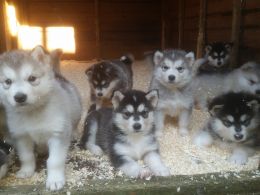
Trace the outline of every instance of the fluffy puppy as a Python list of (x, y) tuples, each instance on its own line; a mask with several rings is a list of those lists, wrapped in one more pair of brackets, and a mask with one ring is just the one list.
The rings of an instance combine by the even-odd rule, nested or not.
[[(154, 113), (158, 100), (158, 93), (155, 89), (147, 93), (140, 91), (132, 90), (134, 91), (127, 91), (123, 93), (119, 91), (115, 92), (112, 99), (113, 108), (102, 108), (99, 110), (93, 111), (87, 116), (84, 129), (84, 133), (81, 142), (92, 154), (100, 155), (104, 152), (108, 155), (113, 166), (117, 168), (127, 175), (127, 176), (136, 178), (139, 177), (147, 177), (153, 174), (157, 176), (169, 176), (169, 171), (163, 163), (159, 154), (159, 146), (154, 133), (155, 129), (154, 124)], [(137, 160), (143, 160), (144, 164), (148, 166), (148, 168), (143, 168), (138, 164)]]
[(210, 118), (207, 122), (203, 129), (196, 135), (194, 141), (196, 145), (201, 146), (209, 146), (213, 144), (232, 150), (232, 154), (229, 161), (239, 164), (244, 164), (248, 161), (248, 157), (254, 153), (254, 149), (260, 145), (260, 133), (259, 128), (260, 120), (259, 106), (260, 100), (257, 96), (247, 93), (235, 93), (231, 92), (226, 94), (219, 96), (215, 98), (210, 102), (209, 107)]
[(21, 167), (16, 176), (19, 178), (25, 178), (30, 177), (34, 174), (36, 166), (34, 151), (35, 144), (41, 148), (48, 148), (49, 154), (47, 162), (47, 175), (46, 188), (52, 190), (59, 190), (65, 185), (65, 164), (67, 153), (70, 143), (72, 131), (76, 128), (81, 115), (81, 105), (79, 96), (75, 86), (68, 81), (63, 77), (54, 71), (53, 57), (40, 46), (36, 46), (32, 51), (27, 51), (17, 50), (4, 53), (0, 57), (0, 95), (7, 114), (7, 124), (21, 163)]
[(124, 91), (132, 88), (133, 83), (132, 79), (132, 75), (133, 75), (131, 66), (134, 59), (132, 55), (125, 55), (120, 58), (120, 60), (105, 60), (93, 65), (88, 69), (85, 72), (89, 81), (91, 90), (91, 100), (94, 105), (95, 103), (97, 109), (103, 105), (105, 101), (111, 101), (111, 97), (114, 91), (119, 90)]

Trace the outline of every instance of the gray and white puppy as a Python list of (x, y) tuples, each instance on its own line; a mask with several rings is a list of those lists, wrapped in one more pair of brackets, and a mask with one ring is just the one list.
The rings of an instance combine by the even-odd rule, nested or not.
[(111, 97), (114, 91), (119, 90), (123, 91), (125, 90), (132, 89), (133, 82), (132, 79), (132, 75), (133, 75), (131, 67), (134, 59), (132, 55), (126, 55), (117, 60), (105, 60), (93, 65), (88, 69), (85, 72), (88, 78), (91, 90), (91, 100), (94, 105), (95, 103), (97, 109), (103, 105), (105, 100), (111, 101)]
[(191, 87), (191, 84), (193, 76), (196, 71), (197, 66), (194, 65), (195, 60), (193, 52), (186, 53), (185, 51), (179, 50), (166, 50), (164, 51), (155, 51), (153, 59), (154, 63), (154, 67), (152, 79), (150, 85), (150, 89), (158, 89), (160, 97), (157, 108), (155, 120), (156, 128), (156, 134), (159, 135), (161, 134), (164, 127), (164, 120), (166, 115), (173, 117), (179, 117), (178, 123), (179, 125), (179, 131), (182, 136), (188, 134), (188, 127), (192, 110), (193, 102)]
[(197, 75), (192, 82), (192, 86), (194, 101), (198, 108), (203, 110), (207, 110), (208, 102), (212, 100), (215, 97), (222, 94), (230, 91), (237, 92), (243, 91), (255, 94), (258, 94), (260, 91), (260, 65), (255, 62), (248, 62), (242, 66), (230, 72), (224, 73), (213, 73), (209, 75), (207, 74)]
[[(157, 176), (167, 176), (170, 174), (168, 169), (162, 162), (159, 152), (159, 145), (155, 136), (154, 113), (158, 100), (158, 93), (155, 89), (147, 93), (135, 90), (130, 90), (123, 93), (119, 91), (115, 92), (112, 99), (113, 108), (100, 108), (102, 109), (92, 111), (87, 117), (85, 122), (84, 133), (82, 137), (81, 142), (85, 148), (87, 148), (92, 154), (100, 155), (104, 153), (108, 154), (112, 165), (120, 170), (129, 177), (138, 178), (136, 177), (144, 178), (153, 174)], [(148, 166), (148, 168), (144, 168), (138, 164), (137, 160), (143, 160), (144, 164)]]
[(68, 81), (63, 77), (54, 71), (52, 55), (46, 53), (41, 46), (37, 46), (31, 51), (27, 51), (17, 50), (4, 53), (0, 57), (0, 95), (7, 114), (7, 122), (11, 136), (13, 140), (22, 166), (16, 175), (19, 178), (25, 178), (30, 177), (34, 174), (36, 166), (34, 151), (34, 146), (36, 145), (42, 148), (48, 148), (49, 154), (47, 162), (47, 175), (46, 188), (52, 190), (59, 190), (65, 185), (65, 164), (67, 153), (70, 143), (72, 131), (76, 128), (81, 116), (81, 107), (80, 98), (75, 86)]
[(260, 115), (259, 111), (260, 99), (255, 95), (241, 92), (237, 93), (230, 92), (230, 93), (225, 94), (217, 97), (212, 100), (209, 105), (210, 118), (207, 122), (203, 129), (195, 136), (194, 143), (199, 146), (209, 146), (213, 144), (217, 145), (226, 149), (230, 149), (232, 152), (230, 159), (230, 161), (238, 164), (245, 164), (247, 161), (249, 156), (253, 154), (255, 149), (260, 146), (260, 131), (259, 127), (260, 123)]
[(11, 145), (8, 145), (10, 144), (3, 142), (5, 141), (0, 140), (0, 179), (4, 177), (7, 174), (8, 168), (9, 155), (12, 149)]

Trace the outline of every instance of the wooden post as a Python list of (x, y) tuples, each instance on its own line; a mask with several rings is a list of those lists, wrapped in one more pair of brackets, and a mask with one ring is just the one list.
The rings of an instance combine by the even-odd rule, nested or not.
[(0, 53), (1, 53), (7, 50), (6, 33), (7, 33), (5, 17), (5, 2), (4, 0), (0, 0), (0, 10), (3, 10), (1, 11), (0, 12)]
[(94, 7), (95, 5), (95, 26), (96, 42), (96, 57), (99, 61), (101, 59), (101, 55), (100, 42), (100, 23), (99, 19), (100, 21), (99, 14), (99, 0), (95, 0)]
[(197, 51), (196, 56), (197, 58), (201, 58), (203, 56), (203, 52), (205, 43), (205, 32), (206, 20), (207, 4), (207, 0), (200, 0), (200, 4), (199, 21), (199, 28), (198, 32), (197, 47)]
[(178, 5), (179, 3), (178, 8), (178, 48), (180, 48), (181, 49), (183, 45), (183, 39), (184, 23), (184, 18), (185, 4), (185, 0), (179, 0)]
[(231, 42), (233, 42), (233, 46), (231, 54), (231, 58), (230, 63), (231, 67), (236, 67), (237, 65), (238, 60), (238, 56), (240, 40), (240, 36), (241, 18), (241, 0), (233, 0), (233, 6), (232, 27), (231, 38)]
[(164, 12), (165, 14), (165, 1), (163, 0), (161, 0), (161, 49), (165, 49), (165, 31), (166, 25), (165, 16)]

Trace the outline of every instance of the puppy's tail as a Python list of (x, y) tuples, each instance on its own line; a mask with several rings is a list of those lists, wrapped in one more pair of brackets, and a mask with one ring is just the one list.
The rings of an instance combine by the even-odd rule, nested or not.
[(126, 64), (127, 65), (131, 66), (134, 61), (135, 60), (133, 55), (131, 54), (125, 54), (127, 55), (123, 55), (120, 59), (120, 61)]

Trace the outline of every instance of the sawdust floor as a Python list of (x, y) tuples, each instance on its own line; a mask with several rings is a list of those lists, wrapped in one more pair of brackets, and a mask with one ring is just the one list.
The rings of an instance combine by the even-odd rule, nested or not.
[[(233, 171), (252, 170), (257, 169), (259, 156), (259, 153), (250, 158), (247, 164), (241, 166), (230, 163), (227, 160), (230, 154), (229, 152), (213, 146), (206, 149), (202, 149), (198, 148), (192, 144), (192, 136), (196, 130), (202, 127), (208, 115), (198, 110), (194, 110), (190, 127), (191, 129), (191, 135), (186, 137), (179, 137), (175, 123), (169, 117), (166, 121), (165, 130), (163, 136), (159, 138), (162, 158), (165, 163), (170, 169), (172, 175), (189, 175), (205, 173)], [(79, 149), (76, 144), (72, 144), (70, 151), (69, 151), (66, 170), (67, 184), (69, 188), (83, 186), (88, 180), (95, 179), (112, 179), (116, 177), (122, 177), (122, 173), (113, 169), (110, 164), (106, 156), (101, 157), (97, 157), (88, 152), (89, 151)], [(89, 104), (89, 86), (84, 73), (87, 67), (88, 67), (95, 62), (62, 61), (61, 70), (65, 77), (74, 83), (78, 87), (82, 100), (84, 111), (82, 115), (82, 119), (79, 125), (78, 131), (81, 132), (83, 127), (83, 123)], [(38, 167), (36, 172), (32, 178), (26, 179), (15, 179), (15, 173), (19, 167), (18, 162), (11, 166), (7, 177), (1, 180), (1, 186), (8, 186), (39, 184), (45, 183), (46, 177), (46, 157), (40, 159), (37, 164)], [(148, 87), (151, 76), (151, 71), (149, 66), (143, 61), (136, 61), (133, 66), (134, 76), (134, 89), (140, 89), (146, 91)]]

